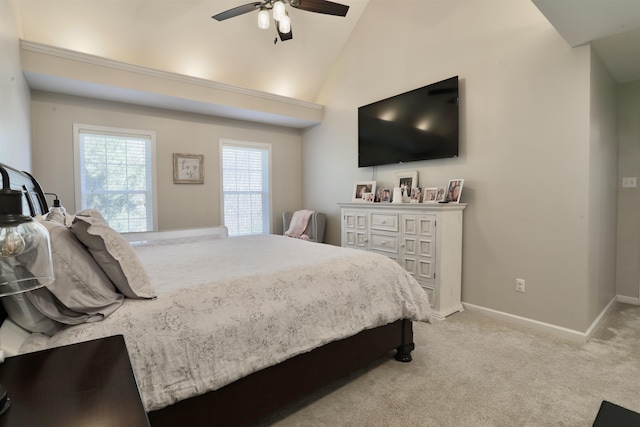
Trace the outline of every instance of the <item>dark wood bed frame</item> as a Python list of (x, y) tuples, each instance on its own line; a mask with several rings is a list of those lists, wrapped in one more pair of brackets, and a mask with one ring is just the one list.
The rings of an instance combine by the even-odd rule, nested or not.
[[(395, 351), (396, 361), (411, 362), (411, 352), (414, 348), (412, 322), (405, 319), (387, 325), (363, 331), (351, 337), (324, 345), (307, 353), (299, 355), (271, 367), (258, 371), (217, 390), (187, 399), (148, 414), (152, 426), (234, 426), (242, 426), (254, 423), (323, 387)], [(36, 179), (29, 174), (0, 164), (7, 172), (12, 189), (23, 191), (23, 214), (29, 213), (33, 216), (48, 212), (48, 206), (42, 188)], [(0, 324), (6, 316), (0, 304)]]

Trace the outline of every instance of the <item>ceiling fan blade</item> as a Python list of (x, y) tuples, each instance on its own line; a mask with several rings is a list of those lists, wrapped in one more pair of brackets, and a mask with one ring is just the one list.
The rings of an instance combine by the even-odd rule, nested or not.
[(234, 17), (257, 10), (262, 4), (262, 2), (253, 2), (240, 6), (236, 7), (220, 13), (216, 15), (212, 16), (212, 18), (218, 21), (222, 21)]
[(325, 14), (345, 17), (349, 9), (349, 6), (325, 0), (291, 0), (290, 5), (295, 8), (302, 10)]

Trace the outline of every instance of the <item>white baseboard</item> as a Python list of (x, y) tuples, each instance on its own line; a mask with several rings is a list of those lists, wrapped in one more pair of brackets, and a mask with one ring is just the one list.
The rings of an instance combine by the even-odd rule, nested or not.
[(574, 342), (585, 343), (590, 339), (593, 332), (597, 326), (606, 316), (613, 306), (616, 301), (620, 301), (615, 296), (608, 304), (585, 332), (578, 331), (555, 325), (507, 313), (476, 305), (463, 302), (464, 308), (472, 311), (481, 312), (495, 318), (512, 322), (516, 324), (527, 326), (537, 330), (554, 334)]
[(640, 305), (640, 298), (629, 297), (627, 296), (617, 295), (616, 300), (619, 302), (634, 305)]
[(617, 301), (617, 297), (614, 296), (604, 309), (602, 311), (599, 316), (595, 319), (585, 333), (587, 342), (590, 339), (595, 329), (602, 320), (606, 317), (613, 307), (615, 302)]

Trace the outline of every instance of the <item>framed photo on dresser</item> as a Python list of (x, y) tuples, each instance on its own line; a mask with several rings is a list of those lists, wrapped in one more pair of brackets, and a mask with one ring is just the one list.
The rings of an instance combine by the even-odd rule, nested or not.
[(397, 172), (395, 175), (395, 187), (403, 189), (403, 195), (406, 191), (407, 196), (409, 196), (412, 188), (418, 187), (418, 171), (406, 171), (402, 172)]
[(453, 179), (455, 180), (450, 180), (447, 189), (446, 198), (446, 202), (459, 203), (464, 181), (463, 179)]
[(429, 187), (424, 189), (423, 202), (426, 203), (436, 203), (437, 201), (438, 191), (438, 187)]
[(364, 197), (365, 193), (374, 193), (375, 195), (376, 189), (376, 181), (362, 181), (358, 182), (355, 182), (352, 196), (352, 200), (355, 202), (365, 201)]

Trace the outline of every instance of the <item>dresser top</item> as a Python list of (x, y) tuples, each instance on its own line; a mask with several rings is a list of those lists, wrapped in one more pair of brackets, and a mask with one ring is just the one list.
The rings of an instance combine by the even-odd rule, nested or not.
[(338, 207), (345, 208), (376, 209), (379, 210), (404, 210), (427, 211), (461, 211), (465, 209), (467, 205), (466, 203), (411, 203), (367, 202), (349, 202), (345, 203), (338, 203)]

